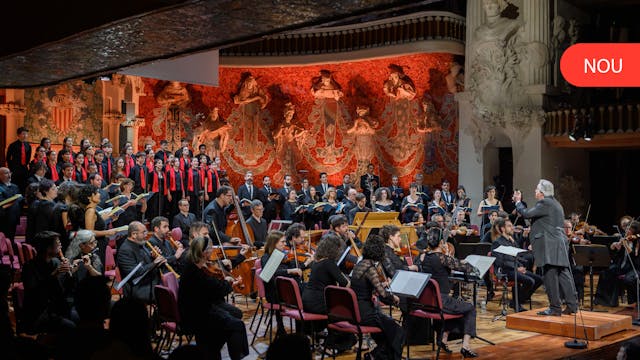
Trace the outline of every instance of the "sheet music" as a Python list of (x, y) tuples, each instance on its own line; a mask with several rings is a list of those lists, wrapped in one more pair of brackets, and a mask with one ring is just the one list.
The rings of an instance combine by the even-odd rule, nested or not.
[(398, 270), (391, 281), (390, 287), (390, 291), (395, 294), (401, 296), (407, 296), (417, 298), (420, 296), (431, 276), (431, 274), (418, 272)]
[(479, 270), (480, 273), (479, 278), (482, 278), (489, 269), (494, 262), (496, 257), (483, 256), (479, 255), (468, 255), (465, 259), (465, 261), (474, 267)]
[(271, 254), (267, 263), (263, 265), (262, 270), (259, 276), (266, 284), (270, 281), (285, 255), (284, 252), (274, 249), (273, 253)]
[(142, 268), (142, 262), (139, 262), (135, 268), (123, 279), (117, 284), (114, 287), (114, 289), (118, 291), (127, 283), (140, 268)]
[(347, 246), (345, 249), (345, 250), (340, 257), (337, 262), (337, 265), (340, 266), (340, 265), (344, 260), (349, 253), (351, 249), (351, 246)]
[(520, 253), (523, 252), (527, 252), (527, 250), (521, 249), (516, 247), (508, 246), (501, 245), (496, 249), (492, 251), (495, 252), (515, 257)]

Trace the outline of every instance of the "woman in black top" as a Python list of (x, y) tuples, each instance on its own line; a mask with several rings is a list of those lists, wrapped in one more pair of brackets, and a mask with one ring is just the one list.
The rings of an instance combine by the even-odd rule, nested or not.
[(384, 248), (385, 253), (385, 257), (382, 263), (385, 273), (388, 278), (392, 278), (398, 270), (413, 271), (419, 271), (418, 266), (414, 265), (408, 265), (405, 260), (395, 253), (395, 250), (401, 248), (401, 239), (399, 226), (391, 225), (384, 225), (381, 230), (380, 234), (384, 240), (386, 244)]
[(195, 332), (197, 344), (205, 350), (208, 359), (221, 359), (220, 351), (226, 341), (230, 360), (245, 358), (249, 353), (246, 329), (242, 317), (242, 311), (225, 301), (225, 296), (231, 292), (236, 280), (228, 276), (221, 279), (215, 276), (208, 270), (207, 261), (213, 252), (213, 245), (209, 237), (197, 237), (191, 241), (186, 265), (181, 276), (179, 289), (178, 304), (183, 326), (188, 330)]
[(308, 283), (302, 297), (303, 304), (305, 311), (321, 314), (326, 314), (327, 312), (324, 296), (324, 290), (327, 285), (338, 285), (344, 287), (350, 287), (350, 281), (348, 277), (342, 273), (336, 263), (341, 254), (341, 246), (342, 242), (340, 238), (337, 234), (328, 233), (319, 243), (315, 253), (315, 261), (311, 266), (311, 272)]
[(477, 354), (470, 349), (469, 341), (471, 337), (475, 337), (476, 333), (476, 314), (474, 305), (459, 299), (449, 296), (451, 289), (449, 279), (449, 275), (452, 270), (462, 271), (466, 273), (471, 273), (476, 272), (475, 268), (452, 257), (446, 255), (440, 251), (441, 240), (441, 233), (439, 229), (430, 229), (427, 233), (427, 243), (429, 252), (421, 255), (418, 259), (418, 264), (421, 268), (423, 272), (432, 274), (432, 279), (438, 282), (444, 311), (451, 314), (463, 314), (462, 324), (458, 321), (451, 320), (446, 322), (442, 338), (438, 340), (442, 349), (448, 353), (452, 353), (447, 346), (447, 341), (449, 332), (462, 326), (462, 331), (464, 335), (461, 353), (463, 357), (477, 357)]
[[(275, 280), (278, 276), (293, 277), (297, 277), (298, 282), (302, 275), (302, 270), (298, 268), (295, 268), (295, 264), (293, 261), (285, 262), (286, 256), (276, 270), (269, 282), (264, 282), (266, 299), (269, 303), (278, 304), (279, 302), (276, 289)], [(261, 263), (262, 267), (266, 266), (271, 255), (277, 250), (283, 252), (285, 251), (286, 242), (286, 238), (284, 233), (280, 231), (272, 231), (267, 234), (264, 248), (265, 252), (261, 259)], [(279, 312), (276, 312), (277, 329), (277, 333), (281, 334), (285, 333), (283, 321)]]
[(351, 282), (351, 287), (355, 292), (358, 302), (362, 325), (381, 327), (382, 332), (371, 335), (378, 345), (372, 352), (373, 358), (402, 359), (402, 351), (405, 338), (404, 330), (390, 317), (383, 314), (379, 308), (373, 303), (372, 295), (376, 295), (386, 302), (398, 304), (400, 299), (388, 291), (388, 285), (381, 280), (377, 268), (385, 257), (384, 246), (384, 241), (379, 235), (372, 235), (364, 244), (362, 255), (363, 259), (354, 266)]
[(298, 205), (297, 194), (296, 190), (292, 189), (288, 192), (288, 196), (286, 200), (283, 205), (282, 211), (282, 215), (284, 220), (289, 220), (294, 222), (298, 222), (297, 221), (300, 215), (296, 213), (296, 209)]

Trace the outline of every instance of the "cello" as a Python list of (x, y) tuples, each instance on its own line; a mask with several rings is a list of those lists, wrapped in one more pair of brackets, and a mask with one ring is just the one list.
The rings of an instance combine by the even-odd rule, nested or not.
[[(234, 237), (238, 237), (251, 248), (247, 254), (247, 259), (234, 268), (231, 272), (235, 277), (241, 276), (243, 281), (243, 288), (237, 292), (246, 296), (250, 294), (256, 290), (254, 280), (252, 273), (256, 259), (252, 251), (256, 249), (253, 242), (253, 232), (248, 228), (242, 213), (235, 191), (231, 187), (231, 191), (235, 208), (238, 215), (238, 223), (233, 224), (227, 231), (227, 235)], [(238, 231), (238, 224), (239, 226), (240, 231)]]

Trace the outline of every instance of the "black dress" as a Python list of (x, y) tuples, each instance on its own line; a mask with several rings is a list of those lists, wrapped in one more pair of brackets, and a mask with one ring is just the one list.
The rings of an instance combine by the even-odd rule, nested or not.
[(229, 358), (233, 360), (241, 359), (249, 354), (248, 343), (245, 325), (242, 319), (242, 311), (232, 305), (225, 302), (225, 296), (232, 291), (231, 285), (226, 281), (208, 275), (206, 271), (200, 268), (190, 261), (186, 266), (180, 280), (178, 305), (183, 325), (188, 330), (195, 332), (197, 344), (204, 348), (208, 359), (222, 359), (220, 352), (223, 345), (227, 343)]
[(326, 314), (327, 312), (324, 296), (324, 290), (327, 285), (337, 285), (344, 287), (349, 283), (349, 279), (341, 272), (335, 261), (328, 259), (314, 262), (311, 267), (311, 271), (310, 276), (302, 297), (303, 305), (305, 311), (321, 314)]
[(402, 359), (402, 353), (405, 336), (404, 330), (390, 317), (383, 314), (379, 308), (372, 302), (372, 294), (376, 293), (380, 297), (388, 302), (393, 302), (392, 294), (382, 286), (374, 262), (370, 259), (364, 259), (354, 266), (351, 285), (357, 297), (361, 320), (361, 324), (369, 326), (376, 326), (382, 328), (382, 333), (373, 334), (371, 335), (378, 345), (373, 352), (374, 358), (385, 358), (398, 360)]
[[(109, 241), (106, 236), (96, 236), (98, 252), (97, 253), (100, 259), (102, 264), (106, 264), (106, 249)], [(96, 212), (96, 221), (94, 225), (94, 230), (98, 231), (102, 231), (107, 229), (106, 223), (102, 217), (98, 212), (96, 208), (92, 210)]]
[(445, 331), (459, 332), (464, 334), (468, 334), (472, 337), (476, 337), (476, 313), (474, 305), (459, 299), (450, 296), (451, 288), (449, 278), (451, 270), (461, 271), (467, 273), (472, 273), (476, 270), (469, 264), (462, 264), (459, 260), (441, 253), (435, 252), (430, 252), (425, 254), (423, 259), (418, 258), (417, 264), (423, 272), (432, 274), (432, 279), (438, 282), (444, 311), (451, 314), (464, 314), (462, 321), (452, 320), (446, 322)]

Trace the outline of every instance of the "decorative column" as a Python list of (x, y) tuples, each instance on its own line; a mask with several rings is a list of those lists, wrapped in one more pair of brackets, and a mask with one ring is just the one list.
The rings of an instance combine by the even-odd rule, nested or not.
[[(524, 23), (524, 31), (523, 35), (524, 39), (527, 43), (537, 42), (542, 44), (548, 49), (550, 38), (549, 32), (550, 26), (550, 3), (546, 0), (524, 0), (521, 11)], [(523, 85), (549, 84), (549, 75), (548, 64), (539, 67), (531, 66), (524, 68), (522, 80)]]
[(124, 115), (119, 112), (107, 112), (103, 114), (102, 122), (103, 126), (103, 137), (110, 139), (114, 150), (114, 154), (119, 154), (121, 148), (119, 132), (120, 128), (120, 125), (125, 119)]
[[(6, 116), (6, 135), (5, 142), (6, 146), (15, 141), (18, 128), (24, 125), (24, 120), (26, 113), (26, 108), (24, 105), (24, 90), (12, 90), (8, 89), (5, 93), (5, 99), (6, 103), (0, 105), (0, 115)], [(3, 153), (6, 153), (6, 149), (2, 149)]]

